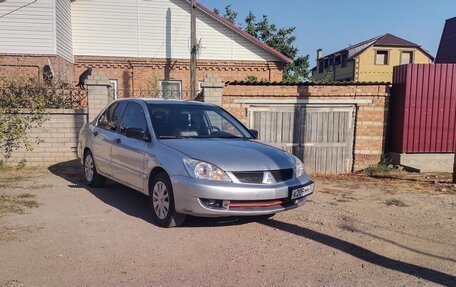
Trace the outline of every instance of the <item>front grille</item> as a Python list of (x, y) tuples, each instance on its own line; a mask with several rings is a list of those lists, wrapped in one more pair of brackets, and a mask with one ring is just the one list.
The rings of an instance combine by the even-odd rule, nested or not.
[(233, 172), (233, 173), (240, 182), (245, 183), (262, 183), (263, 179), (263, 173), (262, 171), (260, 172)]
[(271, 173), (276, 181), (277, 182), (282, 182), (291, 179), (293, 176), (293, 169), (280, 169), (282, 170), (277, 170), (271, 171)]
[[(264, 171), (254, 171), (250, 172), (233, 172), (233, 173), (240, 182), (245, 183), (259, 184), (263, 182)], [(283, 169), (279, 170), (276, 170), (270, 171), (276, 182), (282, 182), (291, 179), (293, 175), (293, 169)]]

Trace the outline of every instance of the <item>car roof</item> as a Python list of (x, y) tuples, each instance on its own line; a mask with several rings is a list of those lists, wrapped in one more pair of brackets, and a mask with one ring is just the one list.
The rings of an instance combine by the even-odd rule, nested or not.
[(150, 98), (123, 98), (116, 101), (141, 101), (147, 104), (158, 104), (156, 105), (165, 104), (188, 105), (192, 105), (211, 106), (215, 106), (215, 105), (207, 103), (195, 101), (189, 101), (172, 99), (168, 99)]

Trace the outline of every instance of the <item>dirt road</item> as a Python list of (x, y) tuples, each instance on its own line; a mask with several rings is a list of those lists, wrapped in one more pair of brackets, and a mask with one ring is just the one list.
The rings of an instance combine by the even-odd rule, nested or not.
[(152, 224), (145, 196), (110, 181), (105, 188), (93, 189), (85, 187), (78, 175), (62, 170), (52, 172), (3, 174), (0, 178), (0, 192), (9, 198), (34, 197), (39, 206), (24, 207), (24, 214), (0, 213), (0, 286), (439, 286), (456, 286), (456, 187), (446, 183), (447, 178), (428, 176), (428, 183), (411, 177), (399, 180), (379, 179), (358, 176), (316, 178), (318, 190), (302, 208), (279, 214), (269, 219), (190, 219), (183, 227), (170, 229), (158, 228)]

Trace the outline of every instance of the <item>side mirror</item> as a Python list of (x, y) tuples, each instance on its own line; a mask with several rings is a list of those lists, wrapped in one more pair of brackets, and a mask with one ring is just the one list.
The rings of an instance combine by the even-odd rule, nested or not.
[(149, 134), (144, 130), (140, 128), (127, 128), (125, 132), (125, 135), (129, 138), (131, 138), (141, 140), (148, 142), (151, 140)]
[(256, 138), (258, 138), (259, 133), (258, 132), (257, 130), (251, 129), (249, 130), (252, 135)]

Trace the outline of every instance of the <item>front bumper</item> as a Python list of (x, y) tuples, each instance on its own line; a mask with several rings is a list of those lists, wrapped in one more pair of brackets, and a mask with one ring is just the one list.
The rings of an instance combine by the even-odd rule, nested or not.
[[(298, 207), (302, 205), (306, 202), (307, 196), (296, 200), (288, 200), (290, 187), (300, 186), (312, 183), (310, 179), (306, 174), (301, 177), (272, 185), (262, 184), (240, 184), (229, 182), (220, 182), (205, 180), (200, 180), (184, 176), (175, 176), (171, 177), (173, 187), (176, 212), (197, 216), (209, 217), (228, 216), (252, 216), (273, 214)], [(201, 203), (201, 199), (207, 199), (237, 201), (262, 201), (283, 200), (282, 204), (267, 206), (236, 207), (236, 208), (219, 209), (209, 208)]]

